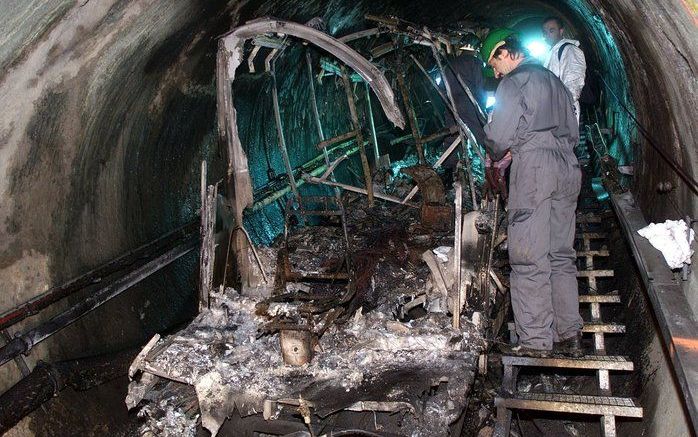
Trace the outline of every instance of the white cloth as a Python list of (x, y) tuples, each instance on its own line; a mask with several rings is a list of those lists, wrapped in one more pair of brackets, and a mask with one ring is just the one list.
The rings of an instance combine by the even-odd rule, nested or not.
[(653, 247), (661, 251), (667, 263), (671, 269), (677, 269), (682, 267), (684, 263), (690, 264), (693, 251), (690, 247), (694, 240), (695, 234), (691, 228), (689, 238), (688, 233), (688, 226), (684, 220), (668, 220), (663, 223), (656, 224), (652, 223), (644, 228), (638, 230), (638, 234), (649, 240)]
[[(579, 99), (585, 82), (586, 64), (584, 52), (579, 47), (580, 43), (576, 40), (566, 39), (562, 39), (551, 48), (544, 66), (554, 73), (565, 85), (571, 93), (573, 97), (575, 108), (575, 112), (579, 121), (580, 108), (579, 105)], [(559, 49), (563, 44), (567, 44), (563, 50), (561, 56), (558, 58)]]

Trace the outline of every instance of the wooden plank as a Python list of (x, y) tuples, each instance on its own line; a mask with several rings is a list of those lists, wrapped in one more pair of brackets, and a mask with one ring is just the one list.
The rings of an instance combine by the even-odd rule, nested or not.
[(582, 330), (582, 332), (587, 333), (625, 333), (626, 329), (624, 325), (620, 324), (610, 323), (584, 323)]
[[(625, 326), (621, 324), (607, 323), (591, 323), (585, 322), (582, 329), (582, 332), (587, 333), (625, 333)], [(508, 330), (512, 331), (515, 330), (515, 322), (509, 322), (507, 326), (508, 326)]]

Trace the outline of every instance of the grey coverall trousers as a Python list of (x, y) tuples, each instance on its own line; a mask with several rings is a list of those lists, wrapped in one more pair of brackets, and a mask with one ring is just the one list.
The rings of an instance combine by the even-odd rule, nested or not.
[(520, 344), (537, 349), (552, 349), (552, 343), (572, 337), (581, 329), (582, 321), (579, 314), (577, 272), (575, 263), (576, 255), (573, 245), (575, 230), (575, 210), (581, 184), (581, 173), (575, 155), (565, 157), (559, 150), (537, 148), (529, 151), (521, 150), (514, 153), (510, 179), (509, 217), (508, 232), (509, 257), (511, 266), (511, 298), (517, 332)]
[(508, 150), (513, 154), (508, 209), (508, 242), (511, 273), (511, 298), (517, 332), (522, 346), (550, 350), (555, 342), (572, 337), (581, 330), (582, 322), (579, 311), (574, 242), (576, 201), (580, 190), (581, 172), (573, 150), (579, 138), (579, 130), (570, 93), (556, 76), (530, 59), (526, 59), (500, 82), (496, 94), (496, 102), (491, 122), (485, 127), (487, 149), (494, 159), (499, 160)]

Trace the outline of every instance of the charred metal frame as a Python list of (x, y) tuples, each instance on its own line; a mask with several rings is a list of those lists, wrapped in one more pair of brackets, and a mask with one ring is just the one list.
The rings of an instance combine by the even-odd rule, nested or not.
[[(404, 127), (404, 119), (395, 99), (392, 89), (382, 73), (366, 59), (344, 43), (320, 31), (304, 25), (287, 21), (269, 18), (251, 21), (236, 28), (220, 39), (217, 60), (217, 97), (219, 134), (221, 139), (227, 146), (228, 155), (227, 184), (227, 195), (232, 202), (234, 218), (238, 226), (242, 223), (245, 209), (253, 205), (253, 193), (247, 158), (238, 134), (237, 117), (233, 102), (232, 82), (235, 78), (237, 68), (242, 62), (244, 54), (244, 45), (247, 40), (270, 34), (297, 37), (330, 53), (359, 74), (375, 93), (388, 119), (400, 128)], [(233, 238), (233, 249), (236, 255), (238, 267), (244, 286), (255, 282), (251, 275), (245, 250), (247, 243), (239, 233)], [(365, 146), (361, 138), (358, 143), (361, 150)], [(367, 191), (373, 190), (371, 185), (367, 184)], [(370, 182), (370, 172), (365, 175)]]

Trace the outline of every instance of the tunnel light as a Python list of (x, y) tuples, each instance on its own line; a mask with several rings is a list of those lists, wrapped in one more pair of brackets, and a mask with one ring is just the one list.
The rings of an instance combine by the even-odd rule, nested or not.
[(537, 40), (532, 40), (526, 43), (526, 47), (529, 51), (530, 55), (540, 60), (544, 60), (546, 57), (550, 49), (548, 45), (542, 40), (536, 39)]
[(495, 105), (496, 101), (495, 97), (491, 95), (487, 97), (486, 104), (486, 109), (490, 109), (491, 108)]

